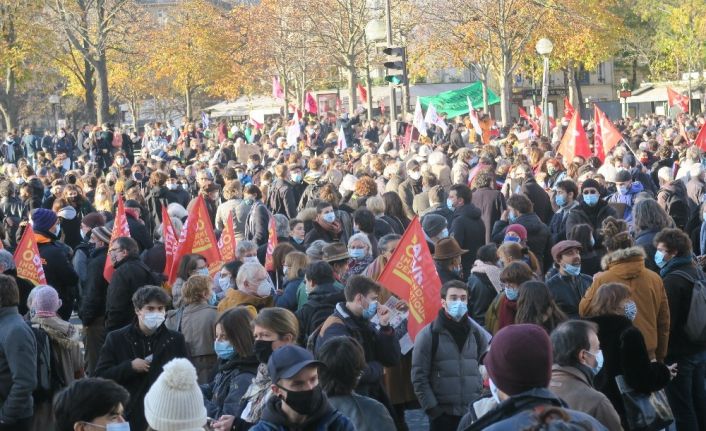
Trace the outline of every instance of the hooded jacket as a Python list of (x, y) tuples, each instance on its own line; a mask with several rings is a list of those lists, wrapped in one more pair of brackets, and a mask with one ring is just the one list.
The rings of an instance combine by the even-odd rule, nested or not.
[(345, 296), (343, 290), (336, 287), (332, 281), (318, 285), (310, 292), (307, 301), (296, 313), (298, 319), (300, 324), (300, 341), (304, 346), (309, 335), (333, 313), (335, 307), (338, 302), (345, 302)]
[(325, 395), (323, 395), (323, 400), (316, 412), (308, 416), (306, 420), (300, 424), (291, 424), (282, 410), (282, 400), (273, 396), (268, 399), (260, 421), (251, 428), (250, 431), (355, 431), (355, 428), (348, 418), (331, 406)]
[(603, 256), (602, 265), (604, 271), (595, 275), (592, 284), (586, 292), (579, 305), (579, 312), (581, 316), (586, 316), (598, 288), (605, 283), (617, 282), (627, 285), (630, 290), (632, 299), (636, 304), (638, 312), (633, 323), (643, 335), (650, 358), (663, 361), (667, 353), (670, 323), (670, 312), (666, 293), (662, 280), (659, 275), (648, 269), (644, 265), (645, 253), (641, 247), (637, 246), (618, 250)]
[(469, 251), (461, 256), (463, 271), (462, 276), (465, 280), (470, 273), (477, 254), (478, 249), (485, 244), (486, 228), (481, 217), (481, 211), (473, 203), (468, 203), (455, 209), (452, 218), (449, 230), (449, 234), (456, 240), (461, 248)]

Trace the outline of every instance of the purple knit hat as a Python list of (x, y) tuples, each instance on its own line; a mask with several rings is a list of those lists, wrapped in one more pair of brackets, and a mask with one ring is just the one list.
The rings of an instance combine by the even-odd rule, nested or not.
[(58, 295), (57, 291), (53, 287), (46, 285), (40, 287), (34, 292), (32, 302), (32, 307), (36, 312), (36, 316), (41, 317), (55, 317), (57, 310), (61, 307), (62, 302)]

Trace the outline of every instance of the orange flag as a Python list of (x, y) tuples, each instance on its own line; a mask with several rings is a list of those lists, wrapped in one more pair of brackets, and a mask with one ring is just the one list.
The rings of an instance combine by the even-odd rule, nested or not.
[(274, 266), (272, 258), (272, 254), (274, 250), (278, 243), (276, 232), (276, 224), (274, 215), (271, 214), (269, 219), (268, 226), (268, 239), (266, 252), (265, 265), (265, 269), (268, 271), (274, 271)]
[(16, 265), (17, 276), (31, 281), (34, 285), (47, 284), (41, 257), (40, 257), (34, 233), (31, 225), (27, 225), (20, 241), (17, 245), (14, 255), (14, 261)]
[(622, 135), (602, 110), (596, 105), (594, 105), (594, 120), (596, 127), (594, 138), (594, 154), (602, 161), (604, 161), (607, 154), (621, 142), (623, 138)]
[(587, 158), (591, 156), (590, 146), (578, 112), (575, 112), (570, 121), (559, 146), (557, 150), (557, 153), (561, 154), (568, 163), (572, 163), (574, 156), (580, 156)]
[(233, 222), (232, 211), (230, 211), (224, 229), (218, 242), (218, 247), (220, 251), (221, 257), (224, 262), (230, 262), (235, 260), (237, 243), (235, 236)]
[(195, 204), (189, 214), (187, 221), (182, 230), (182, 232), (169, 275), (169, 284), (173, 284), (177, 277), (177, 271), (181, 258), (188, 254), (199, 254), (205, 258), (211, 274), (216, 272), (221, 262), (221, 258), (211, 221), (202, 196), (199, 195)]
[(564, 116), (563, 118), (568, 121), (570, 121), (571, 117), (574, 115), (575, 111), (574, 107), (571, 104), (568, 98), (569, 97), (564, 97)]
[(441, 307), (440, 291), (441, 283), (418, 217), (415, 217), (407, 228), (394, 252), (377, 281), (387, 289), (408, 302), (409, 306), (409, 313), (407, 325), (408, 333), (413, 341), (423, 327), (434, 320)]
[(689, 98), (683, 95), (670, 87), (667, 87), (668, 103), (670, 108), (675, 105), (678, 104), (684, 114), (689, 112)]
[[(118, 196), (118, 207), (114, 223), (109, 246), (108, 247), (109, 251), (112, 247), (112, 244), (114, 240), (120, 237), (130, 237), (130, 232), (129, 227), (125, 213), (124, 204), (122, 196)], [(106, 281), (110, 282), (114, 271), (113, 265), (109, 256), (108, 256), (105, 263), (103, 274)]]
[(695, 145), (703, 151), (706, 151), (706, 125), (702, 125), (700, 130), (694, 142), (694, 146)]
[(162, 205), (162, 236), (164, 243), (166, 259), (165, 266), (163, 273), (167, 276), (170, 272), (174, 261), (174, 257), (179, 242), (176, 236), (176, 232), (170, 219), (166, 205)]

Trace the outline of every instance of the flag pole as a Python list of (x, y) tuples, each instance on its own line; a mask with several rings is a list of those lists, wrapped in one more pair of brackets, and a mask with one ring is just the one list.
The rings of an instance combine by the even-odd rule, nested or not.
[(622, 138), (621, 141), (626, 148), (634, 155), (637, 160), (639, 160), (636, 153), (634, 151), (630, 146), (625, 139), (626, 138)]

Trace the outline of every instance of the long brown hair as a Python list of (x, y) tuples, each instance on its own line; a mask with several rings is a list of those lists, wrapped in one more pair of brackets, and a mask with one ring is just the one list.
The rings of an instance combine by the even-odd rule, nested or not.
[(221, 325), (226, 336), (233, 346), (239, 357), (248, 357), (253, 355), (254, 336), (251, 328), (253, 317), (248, 307), (242, 306), (238, 306), (223, 313), (219, 318), (216, 323)]
[(550, 291), (543, 282), (535, 281), (529, 281), (522, 284), (519, 290), (519, 295), (517, 305), (517, 313), (515, 319), (515, 323), (529, 323), (541, 326), (549, 333), (557, 326), (561, 323), (567, 320), (566, 314), (560, 310), (552, 298)]
[(623, 301), (631, 296), (629, 288), (625, 284), (619, 283), (607, 283), (600, 286), (597, 290), (593, 298), (586, 311), (586, 316), (596, 316), (608, 314), (618, 314)]

